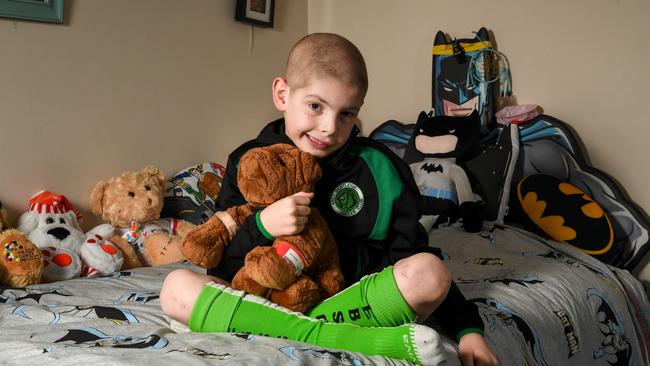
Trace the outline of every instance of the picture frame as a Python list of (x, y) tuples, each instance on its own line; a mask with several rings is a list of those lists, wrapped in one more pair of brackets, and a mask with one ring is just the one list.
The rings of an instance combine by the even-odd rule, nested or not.
[(20, 19), (35, 21), (57, 23), (63, 23), (64, 19), (64, 0), (0, 0), (0, 17)]
[(261, 26), (273, 28), (274, 16), (275, 0), (236, 0), (235, 20)]

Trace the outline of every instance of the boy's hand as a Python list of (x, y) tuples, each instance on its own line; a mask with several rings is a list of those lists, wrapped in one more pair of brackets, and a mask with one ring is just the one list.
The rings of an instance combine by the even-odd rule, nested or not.
[(463, 366), (497, 366), (498, 362), (496, 358), (493, 354), (485, 340), (480, 334), (474, 333), (469, 333), (462, 337), (459, 342), (459, 356)]
[(298, 234), (303, 230), (307, 222), (311, 210), (309, 206), (312, 198), (314, 197), (314, 193), (298, 192), (296, 194), (286, 197), (275, 202), (264, 209), (260, 215), (260, 219), (265, 229), (274, 237)]

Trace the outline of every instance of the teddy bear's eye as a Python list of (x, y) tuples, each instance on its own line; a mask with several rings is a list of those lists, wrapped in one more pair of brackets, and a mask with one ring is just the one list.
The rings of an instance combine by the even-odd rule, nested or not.
[(49, 218), (46, 218), (45, 222), (47, 223), (45, 224), (50, 224), (54, 223), (54, 219), (52, 217), (48, 217)]
[(60, 224), (66, 224), (66, 221), (62, 218), (59, 219)]
[(135, 193), (131, 191), (129, 191), (128, 194), (129, 197), (135, 197)]
[(145, 190), (150, 191), (151, 189), (152, 188), (148, 185), (146, 185), (144, 186)]

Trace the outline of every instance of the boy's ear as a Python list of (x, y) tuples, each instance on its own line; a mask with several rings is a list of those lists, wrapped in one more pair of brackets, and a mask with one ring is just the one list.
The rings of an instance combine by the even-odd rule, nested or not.
[(273, 88), (273, 101), (275, 106), (278, 111), (283, 112), (286, 110), (286, 105), (288, 101), (287, 99), (289, 88), (286, 79), (280, 77), (276, 77), (273, 81), (272, 90)]

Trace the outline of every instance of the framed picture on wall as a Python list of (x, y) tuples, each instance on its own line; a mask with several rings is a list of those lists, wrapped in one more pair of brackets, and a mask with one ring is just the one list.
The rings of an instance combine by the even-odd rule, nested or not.
[(249, 23), (266, 27), (273, 27), (275, 0), (236, 0), (236, 6), (235, 19), (238, 21)]
[(0, 0), (0, 17), (15, 18), (36, 21), (59, 23), (63, 23), (63, 18), (64, 0)]

